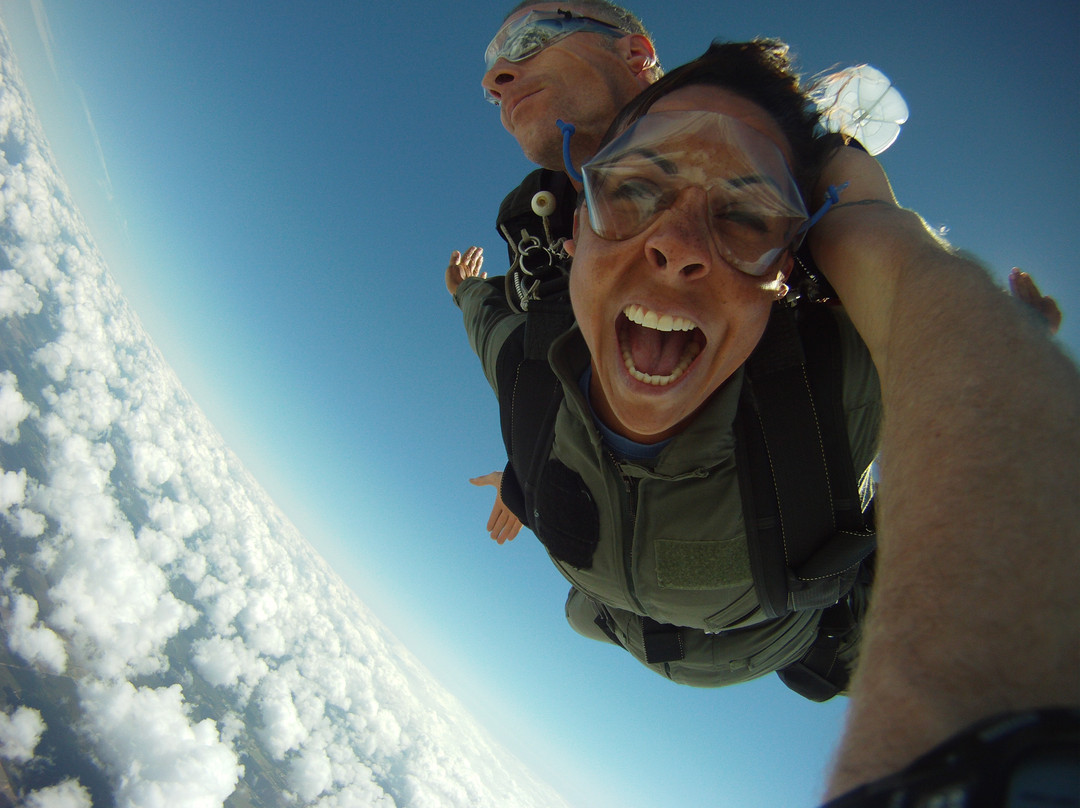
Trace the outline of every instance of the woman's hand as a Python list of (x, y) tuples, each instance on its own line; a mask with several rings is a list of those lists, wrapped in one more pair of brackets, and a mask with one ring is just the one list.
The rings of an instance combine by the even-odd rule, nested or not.
[(523, 525), (502, 501), (500, 491), (502, 472), (495, 471), (482, 476), (470, 479), (470, 483), (477, 486), (492, 485), (496, 490), (496, 498), (486, 527), (492, 539), (500, 545), (507, 541), (513, 540)]

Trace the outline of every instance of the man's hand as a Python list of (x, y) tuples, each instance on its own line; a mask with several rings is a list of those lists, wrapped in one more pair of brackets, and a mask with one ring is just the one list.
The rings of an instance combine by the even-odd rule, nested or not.
[(1012, 295), (1017, 299), (1025, 303), (1041, 316), (1046, 322), (1051, 334), (1056, 334), (1060, 327), (1062, 320), (1062, 313), (1055, 300), (1048, 296), (1043, 296), (1030, 276), (1018, 268), (1013, 268), (1009, 276), (1009, 284)]
[(451, 295), (455, 294), (462, 280), (468, 277), (475, 277), (486, 278), (487, 274), (482, 272), (483, 254), (482, 248), (471, 246), (463, 254), (456, 250), (452, 252), (450, 261), (445, 277), (447, 289)]
[(506, 541), (514, 540), (523, 525), (512, 512), (506, 507), (501, 498), (500, 489), (502, 473), (497, 471), (479, 477), (470, 479), (470, 483), (477, 486), (492, 485), (496, 490), (496, 498), (486, 527), (492, 539), (501, 545)]

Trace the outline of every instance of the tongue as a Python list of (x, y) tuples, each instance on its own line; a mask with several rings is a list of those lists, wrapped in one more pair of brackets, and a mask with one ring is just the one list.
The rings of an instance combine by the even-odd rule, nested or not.
[(666, 376), (672, 373), (682, 357), (687, 344), (691, 339), (691, 332), (683, 331), (665, 332), (647, 328), (628, 322), (625, 325), (623, 346), (630, 349), (635, 368), (643, 373), (659, 376)]

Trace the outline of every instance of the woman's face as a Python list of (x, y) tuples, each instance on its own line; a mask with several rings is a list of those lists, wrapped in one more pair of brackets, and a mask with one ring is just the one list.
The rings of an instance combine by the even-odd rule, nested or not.
[[(747, 153), (766, 154), (775, 148), (790, 163), (790, 149), (774, 120), (755, 104), (731, 92), (708, 86), (693, 86), (674, 91), (653, 105), (650, 112), (704, 111), (722, 113), (750, 128), (742, 138), (725, 136), (707, 126), (676, 133), (670, 139), (623, 152), (655, 169), (667, 192), (653, 216), (641, 216), (642, 232), (632, 226), (614, 235), (609, 226), (606, 239), (596, 234), (583, 207), (575, 224), (575, 239), (567, 245), (574, 258), (569, 288), (575, 314), (592, 358), (591, 402), (599, 417), (617, 433), (642, 443), (658, 442), (680, 432), (713, 394), (749, 356), (759, 340), (793, 261), (789, 252), (756, 269), (738, 260), (730, 247), (729, 222), (750, 218), (721, 215), (720, 207), (738, 208), (740, 203), (717, 201), (717, 186), (730, 198), (737, 195), (733, 188), (757, 187), (756, 198), (765, 199), (770, 188), (784, 184), (774, 168), (755, 172), (746, 167), (760, 163)], [(613, 164), (620, 192), (608, 194), (607, 221), (616, 221), (643, 198), (640, 187), (654, 188), (649, 177), (625, 183), (624, 160), (616, 154)], [(750, 223), (752, 238), (761, 236), (761, 217)]]

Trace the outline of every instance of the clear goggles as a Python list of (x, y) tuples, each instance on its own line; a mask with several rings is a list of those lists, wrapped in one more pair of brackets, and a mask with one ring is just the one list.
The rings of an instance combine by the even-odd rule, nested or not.
[(584, 190), (591, 228), (600, 238), (616, 241), (629, 239), (645, 231), (664, 211), (677, 205), (690, 188), (704, 195), (706, 201), (711, 238), (720, 255), (740, 272), (757, 277), (765, 275), (787, 251), (797, 249), (802, 240), (808, 213), (782, 152), (768, 137), (738, 120), (714, 111), (652, 112), (640, 118), (582, 167)]
[[(618, 38), (626, 35), (625, 31), (612, 24), (584, 16), (574, 16), (568, 11), (535, 11), (504, 24), (489, 44), (485, 52), (485, 70), (489, 71), (500, 58), (513, 62), (518, 62), (528, 59), (550, 45), (571, 34), (581, 32), (599, 33)], [(491, 103), (499, 104), (497, 100), (485, 89), (485, 96)]]

